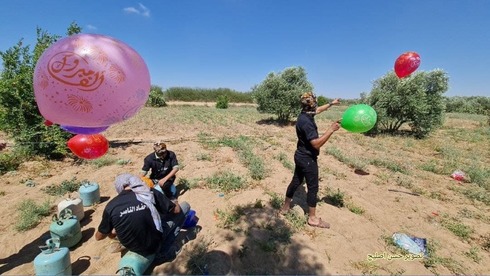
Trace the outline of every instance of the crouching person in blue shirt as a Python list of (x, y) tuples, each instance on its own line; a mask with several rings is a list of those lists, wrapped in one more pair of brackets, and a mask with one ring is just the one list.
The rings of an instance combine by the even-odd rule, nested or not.
[(135, 274), (140, 275), (144, 274), (156, 256), (164, 255), (170, 248), (184, 221), (186, 215), (190, 209), (190, 205), (185, 202), (181, 204), (171, 201), (160, 192), (156, 192), (147, 186), (139, 176), (126, 173), (117, 176), (114, 184), (118, 195), (108, 202), (103, 212), (102, 219), (95, 236), (96, 240), (101, 240), (107, 237), (118, 240), (128, 251), (123, 257), (119, 265), (119, 269), (132, 269)]

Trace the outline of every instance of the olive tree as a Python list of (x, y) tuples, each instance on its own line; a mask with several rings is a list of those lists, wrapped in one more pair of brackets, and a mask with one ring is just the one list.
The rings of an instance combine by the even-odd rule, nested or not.
[(277, 115), (279, 121), (286, 122), (290, 120), (292, 116), (298, 113), (300, 109), (300, 95), (304, 92), (313, 90), (312, 84), (308, 81), (306, 71), (301, 67), (290, 67), (279, 73), (269, 73), (264, 81), (252, 88), (252, 96), (258, 105), (257, 110), (262, 113), (269, 113)]
[(380, 131), (395, 132), (399, 130), (404, 124), (408, 125), (412, 133), (419, 138), (424, 138), (437, 128), (442, 126), (444, 117), (445, 107), (443, 94), (447, 91), (449, 79), (446, 72), (440, 69), (437, 69), (429, 72), (419, 71), (406, 78), (399, 79), (392, 71), (374, 82), (371, 93), (364, 98), (363, 101), (374, 108), (378, 115), (378, 120), (376, 125), (372, 132)]

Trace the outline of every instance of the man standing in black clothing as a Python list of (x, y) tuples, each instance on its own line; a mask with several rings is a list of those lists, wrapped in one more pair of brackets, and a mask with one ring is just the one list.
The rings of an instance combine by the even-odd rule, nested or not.
[(145, 157), (144, 162), (140, 176), (145, 177), (150, 169), (151, 170), (150, 179), (154, 181), (156, 189), (164, 193), (169, 198), (173, 200), (177, 197), (176, 192), (176, 188), (174, 184), (179, 167), (178, 161), (175, 153), (168, 150), (166, 144), (158, 140), (153, 146), (154, 152)]
[(339, 120), (332, 124), (321, 137), (319, 136), (316, 123), (315, 124), (314, 116), (326, 110), (331, 106), (340, 104), (339, 98), (319, 107), (315, 95), (311, 92), (306, 92), (301, 97), (301, 102), (302, 110), (298, 117), (296, 125), (296, 132), (298, 140), (294, 158), (295, 166), (293, 178), (287, 188), (285, 201), (281, 211), (282, 215), (289, 211), (294, 194), (297, 189), (306, 178), (307, 189), (308, 223), (311, 226), (323, 228), (330, 228), (329, 224), (316, 215), (317, 196), (319, 188), (319, 176), (317, 160), (320, 148), (326, 143), (333, 133), (340, 128)]

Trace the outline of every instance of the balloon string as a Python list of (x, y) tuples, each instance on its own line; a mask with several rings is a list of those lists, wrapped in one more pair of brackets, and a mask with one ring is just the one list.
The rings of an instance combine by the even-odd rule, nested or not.
[[(179, 142), (194, 141), (203, 140), (205, 141), (218, 140), (222, 138), (231, 138), (226, 136), (221, 137), (196, 137), (182, 138), (178, 138), (160, 139), (164, 142)], [(116, 139), (112, 140), (108, 139), (109, 143), (124, 143), (147, 144), (151, 144), (155, 143), (155, 140), (149, 140), (127, 139)], [(53, 142), (30, 142), (12, 143), (0, 142), (0, 149), (4, 144), (4, 147), (12, 147), (17, 144), (17, 145), (40, 144), (56, 144)], [(270, 138), (276, 136), (270, 135), (240, 135), (239, 137), (258, 138), (256, 137), (263, 138)]]

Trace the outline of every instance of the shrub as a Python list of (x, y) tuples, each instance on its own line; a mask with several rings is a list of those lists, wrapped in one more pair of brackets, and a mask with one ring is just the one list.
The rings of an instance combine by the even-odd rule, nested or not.
[(86, 180), (80, 181), (76, 181), (76, 177), (74, 177), (70, 180), (63, 180), (60, 184), (56, 185), (50, 185), (46, 187), (41, 189), (43, 191), (49, 195), (54, 196), (62, 196), (66, 194), (67, 193), (78, 191), (81, 185), (90, 181)]
[(164, 94), (162, 88), (158, 86), (152, 85), (150, 90), (149, 97), (145, 105), (145, 106), (152, 107), (163, 107), (167, 105), (164, 98)]
[(221, 109), (227, 109), (228, 107), (228, 97), (225, 95), (220, 95), (217, 100), (216, 104), (216, 108)]
[[(34, 95), (33, 84), (33, 75), (36, 63), (41, 55), (50, 45), (58, 40), (60, 36), (50, 34), (38, 28), (36, 44), (32, 52), (29, 46), (24, 46), (22, 40), (4, 52), (0, 52), (3, 63), (3, 70), (0, 75), (0, 129), (13, 138), (15, 142), (16, 147), (23, 147), (30, 155), (41, 155), (51, 158), (59, 158), (64, 156), (68, 153), (66, 145), (66, 142), (72, 135), (56, 127), (48, 127), (44, 125), (44, 119), (39, 113)], [(69, 35), (75, 33), (82, 31), (76, 24), (72, 23), (67, 32)]]
[(430, 72), (417, 72), (406, 78), (400, 79), (392, 72), (375, 81), (370, 95), (364, 99), (366, 103), (374, 108), (378, 115), (378, 120), (376, 126), (372, 129), (371, 133), (381, 130), (394, 133), (399, 130), (403, 124), (407, 124), (411, 129), (412, 134), (419, 138), (423, 138), (439, 127), (443, 125), (444, 111), (445, 107), (442, 94), (446, 92), (448, 88), (448, 75), (442, 70), (434, 70)]
[(2, 175), (9, 171), (13, 171), (17, 169), (19, 165), (23, 163), (27, 157), (25, 152), (20, 149), (17, 149), (10, 153), (2, 153), (0, 156), (0, 175)]
[(311, 91), (313, 88), (312, 84), (308, 81), (305, 70), (301, 67), (291, 67), (293, 68), (288, 68), (278, 74), (274, 73), (269, 73), (265, 80), (260, 84), (252, 88), (252, 95), (258, 105), (257, 110), (262, 113), (269, 113), (277, 115), (279, 121), (286, 122), (290, 120), (293, 115), (297, 114), (300, 110), (300, 95), (304, 92)]

